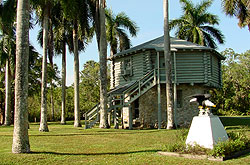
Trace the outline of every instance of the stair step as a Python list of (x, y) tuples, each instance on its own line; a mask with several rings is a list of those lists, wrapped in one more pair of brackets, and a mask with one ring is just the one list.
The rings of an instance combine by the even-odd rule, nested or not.
[[(124, 94), (125, 93), (121, 93), (120, 96), (120, 98), (114, 97), (109, 97), (108, 102), (108, 112), (111, 112), (114, 107), (117, 107), (118, 103), (119, 104), (121, 108), (128, 105), (137, 99), (142, 95), (145, 93), (155, 85), (156, 85), (155, 79), (154, 77), (156, 72), (153, 70), (148, 73), (142, 78), (134, 83), (134, 84), (124, 91), (127, 95), (129, 93), (130, 98), (128, 102), (124, 103), (123, 104), (123, 99), (121, 99)], [(88, 112), (87, 112), (85, 117), (86, 119), (86, 124), (85, 128), (92, 128), (100, 119), (100, 103), (99, 103)], [(140, 87), (141, 89), (138, 88)]]

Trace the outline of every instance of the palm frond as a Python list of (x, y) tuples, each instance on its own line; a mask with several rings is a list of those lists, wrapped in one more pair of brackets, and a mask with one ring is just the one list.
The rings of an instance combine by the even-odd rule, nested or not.
[(181, 26), (186, 23), (184, 23), (185, 21), (185, 19), (181, 18), (180, 19), (176, 19), (170, 20), (169, 25), (169, 29), (171, 30), (179, 26)]
[(204, 13), (206, 14), (201, 15), (198, 19), (199, 24), (201, 25), (208, 24), (213, 25), (217, 25), (219, 24), (219, 20), (218, 16), (213, 14), (208, 13)]
[(238, 23), (240, 27), (243, 27), (248, 25), (250, 28), (249, 18), (250, 20), (250, 1), (248, 0), (223, 0), (222, 3), (223, 8), (225, 13), (230, 16), (234, 16), (238, 18), (239, 22), (240, 23)]
[(208, 33), (212, 35), (220, 44), (224, 44), (225, 41), (224, 40), (225, 37), (224, 36), (221, 32), (221, 31), (213, 27), (209, 26), (202, 26), (202, 30), (203, 29)]
[(122, 51), (130, 48), (131, 46), (131, 42), (128, 36), (123, 29), (119, 29), (119, 28), (117, 29), (119, 40), (119, 44), (120, 42), (119, 47), (120, 51)]
[(182, 9), (184, 13), (184, 15), (190, 14), (188, 13), (191, 11), (193, 11), (194, 7), (194, 3), (193, 5), (192, 1), (188, 0), (180, 0), (180, 2), (182, 5)]
[(206, 46), (216, 49), (217, 47), (216, 43), (215, 42), (213, 37), (210, 36), (212, 35), (210, 35), (206, 32), (203, 31), (204, 39), (204, 46)]
[(131, 20), (125, 13), (121, 12), (122, 13), (118, 13), (115, 20), (116, 20), (116, 23), (118, 27), (120, 26), (128, 30), (132, 37), (135, 37), (136, 36), (139, 29), (134, 21)]
[(201, 14), (205, 12), (206, 12), (206, 11), (212, 4), (213, 0), (205, 0), (201, 1), (196, 7), (198, 13), (199, 12)]

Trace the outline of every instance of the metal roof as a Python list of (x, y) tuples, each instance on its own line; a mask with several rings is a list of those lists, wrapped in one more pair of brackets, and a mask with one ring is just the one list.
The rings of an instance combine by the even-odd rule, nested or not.
[[(112, 57), (110, 58), (113, 58), (130, 54), (142, 50), (149, 50), (164, 51), (164, 36), (162, 36), (144, 43), (139, 45), (123, 51), (116, 54)], [(170, 43), (171, 51), (186, 50), (206, 50), (215, 52), (218, 55), (223, 59), (225, 58), (216, 51), (216, 50), (209, 47), (202, 46), (188, 41), (176, 38), (171, 37), (170, 39)]]

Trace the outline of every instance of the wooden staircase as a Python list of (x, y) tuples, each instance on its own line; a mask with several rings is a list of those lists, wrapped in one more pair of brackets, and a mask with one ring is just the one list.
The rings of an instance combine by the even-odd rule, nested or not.
[[(132, 103), (142, 95), (144, 94), (153, 87), (157, 84), (157, 73), (155, 69), (148, 73), (140, 79), (131, 84), (129, 87), (119, 93), (113, 94), (112, 95), (112, 90), (108, 95), (108, 109), (107, 111), (108, 113), (113, 111), (115, 106), (118, 107), (124, 107), (128, 106)], [(99, 122), (100, 118), (100, 103), (98, 103), (91, 109), (84, 114), (85, 120), (85, 129), (92, 128), (95, 124)]]

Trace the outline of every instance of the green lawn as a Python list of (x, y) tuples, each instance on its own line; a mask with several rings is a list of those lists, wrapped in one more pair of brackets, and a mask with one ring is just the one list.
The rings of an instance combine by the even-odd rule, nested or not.
[[(176, 136), (176, 130), (130, 130), (99, 129), (97, 128), (85, 130), (82, 128), (74, 128), (72, 123), (66, 125), (62, 125), (55, 123), (50, 123), (49, 128), (51, 132), (44, 133), (38, 131), (39, 125), (33, 123), (30, 125), (29, 136), (32, 153), (30, 154), (12, 154), (11, 151), (13, 127), (0, 127), (0, 164), (81, 164), (241, 164), (241, 165), (250, 163), (250, 154), (247, 155), (234, 160), (230, 160), (223, 162), (213, 162), (205, 160), (199, 160), (162, 156), (158, 155), (157, 151), (164, 149), (164, 145), (170, 143), (174, 143)], [(245, 129), (248, 137), (250, 138), (250, 129)], [(235, 129), (239, 130), (239, 128), (230, 127), (229, 132)]]

